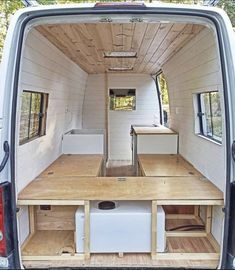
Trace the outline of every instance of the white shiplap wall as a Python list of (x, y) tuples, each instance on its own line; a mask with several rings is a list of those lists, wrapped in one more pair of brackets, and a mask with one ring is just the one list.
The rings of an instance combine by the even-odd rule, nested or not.
[[(167, 63), (162, 67), (167, 80), (169, 92), (171, 115), (171, 120), (170, 127), (179, 133), (179, 153), (183, 156), (191, 163), (205, 176), (213, 182), (219, 189), (224, 190), (225, 182), (225, 141), (223, 137), (223, 144), (219, 145), (196, 135), (194, 130), (197, 119), (194, 112), (193, 95), (204, 91), (218, 90), (222, 92), (222, 82), (218, 55), (215, 38), (213, 34), (208, 28), (201, 32), (192, 40)], [(212, 231), (218, 241), (221, 235), (221, 223), (222, 213), (220, 208), (214, 207), (214, 219)]]
[[(35, 29), (28, 34), (23, 55), (21, 70), (21, 78), (19, 86), (19, 94), (24, 90), (29, 90), (49, 93), (49, 99), (47, 120), (46, 135), (18, 147), (18, 159), (21, 162), (17, 164), (18, 168), (17, 182), (19, 191), (33, 179), (53, 161), (61, 154), (61, 144), (62, 134), (72, 128), (81, 127), (82, 115), (82, 108), (84, 97), (84, 92), (87, 79), (87, 74), (75, 64), (71, 61), (40, 34)], [(18, 109), (20, 117), (20, 103)]]
[[(17, 150), (17, 178), (16, 180), (18, 192), (21, 190), (61, 154), (61, 150), (62, 134), (72, 128), (81, 127), (82, 117), (82, 108), (84, 97), (84, 92), (87, 79), (87, 74), (63, 54), (39, 33), (34, 29), (28, 34), (23, 54), (20, 76), (19, 95), (25, 90), (29, 90), (49, 93), (49, 100), (47, 120), (46, 135), (18, 147)], [(21, 101), (19, 99), (18, 114), (20, 118), (20, 105)], [(20, 234), (27, 234), (26, 229)], [(21, 235), (22, 241), (26, 235)], [(27, 216), (23, 212), (22, 217)]]
[[(109, 160), (131, 160), (131, 145), (130, 128), (131, 124), (154, 124), (154, 115), (159, 115), (159, 105), (157, 95), (155, 82), (150, 75), (142, 74), (108, 74), (108, 88), (136, 88), (136, 111), (109, 111)], [(105, 97), (107, 89), (105, 89), (105, 75), (102, 74), (98, 75), (89, 75), (85, 96), (83, 114), (83, 128), (105, 128)]]

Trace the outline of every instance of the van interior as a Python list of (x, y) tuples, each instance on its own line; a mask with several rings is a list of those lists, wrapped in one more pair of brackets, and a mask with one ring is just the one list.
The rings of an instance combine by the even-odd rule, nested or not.
[(86, 16), (38, 20), (31, 23), (25, 34), (21, 60), (18, 102), (17, 137), (17, 156), (16, 181), (18, 196), (18, 220), (21, 258), (24, 268), (63, 267), (158, 267), (215, 268), (219, 265), (223, 235), (223, 211), (225, 183), (225, 137), (223, 87), (217, 38), (215, 30), (209, 22), (189, 18), (143, 16), (142, 19), (120, 14), (97, 18)]

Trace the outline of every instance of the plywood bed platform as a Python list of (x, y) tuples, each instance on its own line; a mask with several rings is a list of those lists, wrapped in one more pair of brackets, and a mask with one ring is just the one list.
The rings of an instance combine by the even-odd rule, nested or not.
[[(22, 250), (23, 261), (26, 267), (61, 266), (100, 266), (104, 267), (113, 266), (137, 266), (150, 267), (171, 266), (188, 267), (215, 268), (219, 261), (219, 246), (211, 234), (212, 206), (217, 205), (223, 206), (223, 193), (209, 181), (204, 178), (194, 176), (188, 177), (186, 182), (184, 177), (67, 177), (55, 177), (51, 176), (49, 182), (47, 178), (42, 178), (37, 181), (33, 181), (19, 194), (18, 201), (18, 206), (25, 205), (29, 206), (30, 224), (30, 235), (23, 245)], [(151, 254), (124, 254), (123, 258), (118, 258), (116, 254), (112, 255), (104, 254), (90, 254), (90, 202), (94, 200), (146, 200), (152, 201), (151, 248)], [(156, 230), (157, 226), (157, 217), (156, 210), (158, 205), (202, 205), (206, 206), (206, 219), (204, 231), (192, 231), (188, 232), (180, 231), (166, 232), (167, 248), (166, 252), (162, 253), (156, 253), (157, 234)], [(46, 230), (38, 230), (37, 225), (36, 208), (43, 205), (60, 206), (64, 207), (69, 206), (84, 207), (85, 216), (84, 221), (85, 226), (84, 253), (76, 254), (74, 247), (74, 231), (72, 227), (68, 232), (65, 227), (63, 232), (56, 227), (54, 231)], [(167, 227), (171, 224), (179, 224), (173, 217), (167, 215)], [(40, 248), (40, 252), (36, 251)]]
[(85, 154), (63, 154), (56, 160), (45, 170), (39, 175), (39, 178), (50, 177), (56, 177), (77, 176), (100, 176), (102, 175), (103, 165), (103, 155), (89, 154), (83, 155)]
[(202, 174), (197, 170), (187, 161), (180, 155), (176, 154), (139, 154), (138, 157), (139, 170), (141, 175), (144, 176), (161, 176), (161, 177), (165, 176), (167, 177), (172, 176), (176, 177), (177, 176), (183, 177), (184, 175), (185, 177), (192, 176), (202, 176)]
[(30, 205), (41, 205), (41, 200), (50, 201), (57, 200), (61, 202), (64, 201), (65, 205), (71, 201), (74, 201), (74, 205), (78, 205), (75, 201), (97, 200), (160, 200), (169, 205), (178, 200), (183, 202), (184, 201), (191, 201), (192, 206), (194, 203), (199, 204), (203, 201), (210, 202), (214, 205), (219, 205), (223, 204), (223, 193), (214, 185), (209, 181), (204, 178), (198, 177), (188, 177), (186, 182), (184, 177), (97, 177), (67, 177), (50, 177), (50, 181), (46, 178), (42, 178), (37, 181), (33, 181), (24, 189), (19, 193), (18, 200), (19, 205), (25, 204), (25, 200)]

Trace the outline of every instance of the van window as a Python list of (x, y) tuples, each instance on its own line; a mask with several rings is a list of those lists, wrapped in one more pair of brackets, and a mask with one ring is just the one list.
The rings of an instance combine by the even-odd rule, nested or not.
[(167, 127), (169, 127), (169, 121), (170, 113), (169, 100), (168, 89), (166, 80), (164, 75), (162, 72), (157, 75), (157, 86), (160, 92), (161, 96), (162, 107), (163, 115), (163, 119), (162, 124)]
[(20, 123), (20, 137), (19, 141), (21, 145), (33, 139), (46, 134), (46, 114), (48, 102), (48, 94), (37, 92), (27, 91), (23, 91), (22, 96), (21, 112)]
[(198, 111), (197, 115), (199, 120), (199, 124), (200, 134), (218, 142), (222, 143), (222, 121), (221, 112), (220, 97), (218, 91), (214, 91), (210, 92), (205, 92), (198, 94), (197, 95), (198, 107)]
[(109, 93), (110, 109), (110, 110), (121, 111), (131, 111), (136, 109), (136, 90), (134, 89), (110, 89)]

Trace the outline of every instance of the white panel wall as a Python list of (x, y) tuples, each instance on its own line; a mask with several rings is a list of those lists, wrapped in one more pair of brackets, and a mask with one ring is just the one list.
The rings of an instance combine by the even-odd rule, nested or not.
[[(46, 135), (18, 147), (18, 159), (21, 162), (17, 164), (18, 168), (17, 182), (19, 191), (33, 179), (61, 154), (61, 144), (62, 134), (72, 128), (81, 128), (82, 108), (84, 97), (84, 92), (87, 78), (87, 74), (71, 61), (47, 40), (34, 29), (27, 37), (25, 49), (23, 55), (21, 70), (21, 77), (19, 89), (20, 94), (24, 90), (29, 90), (49, 93), (49, 99), (47, 120)], [(18, 108), (20, 117), (20, 105)]]
[[(20, 77), (19, 92), (21, 96), (22, 90), (29, 90), (49, 93), (49, 100), (47, 120), (46, 135), (18, 147), (17, 156), (17, 179), (16, 179), (18, 191), (21, 190), (61, 154), (61, 150), (62, 134), (67, 131), (73, 128), (77, 128), (81, 127), (82, 108), (84, 97), (84, 92), (87, 78), (87, 74), (71, 61), (40, 34), (35, 29), (29, 33), (26, 41), (26, 45), (23, 54)], [(20, 102), (19, 100), (18, 113), (20, 118)], [(22, 218), (26, 215), (22, 213)], [(21, 238), (24, 238), (24, 234)]]
[[(214, 183), (219, 189), (224, 190), (225, 176), (225, 141), (223, 138), (223, 144), (219, 145), (195, 134), (194, 129), (195, 121), (197, 117), (194, 115), (193, 94), (205, 91), (217, 90), (222, 91), (222, 84), (219, 61), (214, 37), (211, 31), (207, 29), (201, 32), (167, 63), (163, 67), (163, 71), (166, 77), (169, 89), (169, 93), (171, 114), (171, 120), (170, 127), (179, 133), (179, 153), (183, 156), (190, 162), (204, 175)], [(213, 223), (212, 230), (217, 239), (220, 239), (221, 229), (221, 209), (214, 209), (216, 222)]]
[[(159, 115), (159, 107), (155, 83), (150, 75), (142, 74), (108, 74), (108, 88), (136, 88), (136, 111), (109, 111), (109, 159), (114, 160), (131, 160), (131, 146), (130, 128), (131, 124), (154, 124), (154, 115)], [(101, 75), (89, 75), (85, 95), (83, 115), (83, 128), (105, 128), (105, 96), (107, 89), (105, 89), (105, 78), (103, 74)]]
[(83, 122), (82, 124), (83, 128), (88, 129), (104, 129), (105, 127), (105, 98), (106, 94), (105, 83), (105, 74), (89, 74), (88, 76), (86, 90), (85, 89), (85, 94), (83, 110)]

